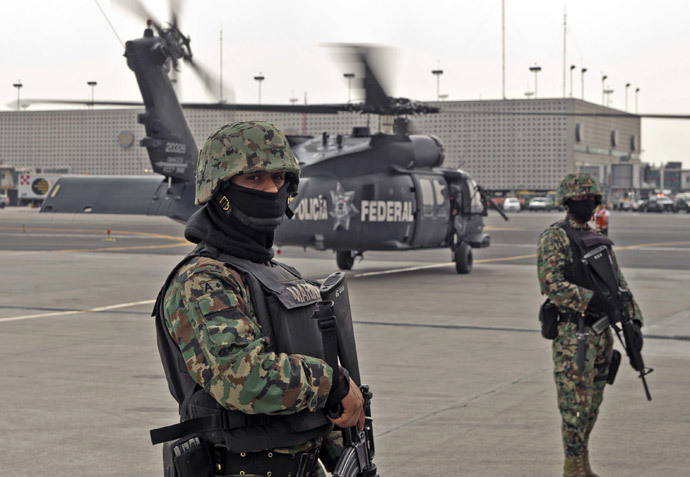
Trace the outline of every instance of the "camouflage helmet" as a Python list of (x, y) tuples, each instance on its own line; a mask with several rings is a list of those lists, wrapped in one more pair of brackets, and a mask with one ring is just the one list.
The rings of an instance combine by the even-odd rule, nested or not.
[(292, 151), (284, 134), (273, 125), (266, 122), (256, 121), (246, 121), (227, 124), (217, 129), (209, 136), (199, 153), (196, 175), (196, 205), (207, 203), (218, 190), (222, 182), (227, 181), (235, 175), (259, 172), (285, 172), (289, 181), (293, 183), (295, 191), (300, 171), (297, 159)]
[(570, 173), (563, 178), (558, 188), (556, 196), (556, 203), (564, 206), (571, 197), (593, 195), (597, 204), (601, 203), (602, 194), (598, 183), (590, 174), (579, 172), (581, 173)]

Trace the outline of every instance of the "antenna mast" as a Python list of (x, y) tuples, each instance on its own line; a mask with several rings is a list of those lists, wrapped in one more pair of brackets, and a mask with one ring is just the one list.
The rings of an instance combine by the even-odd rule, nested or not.
[(566, 97), (566, 48), (567, 26), (566, 13), (564, 10), (563, 31), (563, 97)]
[(505, 101), (506, 98), (505, 89), (505, 0), (502, 0), (502, 97)]
[(219, 97), (219, 103), (223, 103), (223, 31), (221, 26), (220, 33), (220, 74)]

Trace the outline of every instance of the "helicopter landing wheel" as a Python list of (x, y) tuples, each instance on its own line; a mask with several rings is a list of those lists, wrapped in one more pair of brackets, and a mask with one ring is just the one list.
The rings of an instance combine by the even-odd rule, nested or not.
[(467, 274), (471, 272), (473, 263), (472, 249), (466, 242), (461, 242), (454, 251), (454, 260), (456, 268), (456, 272), (459, 274)]
[(337, 250), (336, 253), (336, 262), (338, 266), (341, 270), (351, 270), (354, 263), (355, 257), (355, 253), (349, 250)]

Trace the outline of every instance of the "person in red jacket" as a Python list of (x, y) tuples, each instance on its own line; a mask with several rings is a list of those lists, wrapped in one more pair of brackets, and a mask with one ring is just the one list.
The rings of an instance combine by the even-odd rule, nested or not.
[(597, 230), (601, 232), (604, 235), (608, 235), (608, 228), (610, 212), (608, 210), (605, 204), (602, 203), (598, 208), (595, 213), (595, 221)]

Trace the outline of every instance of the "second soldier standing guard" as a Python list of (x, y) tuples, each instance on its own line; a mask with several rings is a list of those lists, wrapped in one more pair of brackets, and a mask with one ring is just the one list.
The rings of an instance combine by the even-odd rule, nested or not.
[(333, 426), (364, 428), (363, 396), (344, 368), (333, 369), (325, 362), (322, 337), (312, 317), (319, 294), (318, 284), (302, 278), (296, 270), (272, 260), (274, 231), (287, 211), (288, 199), (296, 194), (301, 169), (284, 135), (271, 124), (260, 122), (237, 122), (220, 127), (207, 140), (198, 156), (196, 202), (204, 206), (188, 220), (184, 237), (199, 245), (171, 272), (160, 293), (155, 309), (158, 344), (170, 391), (179, 404), (181, 423), (152, 431), (153, 442), (166, 442), (163, 453), (166, 477), (253, 475), (308, 477), (324, 475), (318, 459), (331, 466), (339, 454), (338, 433), (332, 433)]
[[(611, 247), (613, 242), (601, 233), (591, 230), (587, 224), (602, 196), (598, 183), (586, 173), (573, 173), (565, 176), (558, 189), (556, 202), (567, 209), (567, 218), (552, 225), (541, 234), (538, 244), (538, 276), (541, 292), (555, 304), (559, 312), (558, 333), (553, 342), (554, 375), (557, 391), (558, 405), (562, 419), (561, 429), (565, 459), (563, 476), (568, 477), (598, 477), (591, 469), (588, 447), (589, 438), (597, 418), (609, 372), (613, 351), (613, 339), (610, 327), (600, 334), (593, 332), (592, 325), (605, 315), (605, 306), (599, 300), (592, 286), (581, 258), (588, 252), (602, 246)], [(642, 315), (636, 303), (632, 300), (630, 311), (636, 333), (636, 347), (642, 348)], [(611, 251), (620, 285), (627, 289), (627, 285)], [(584, 356), (578, 356), (578, 350), (584, 350)]]

